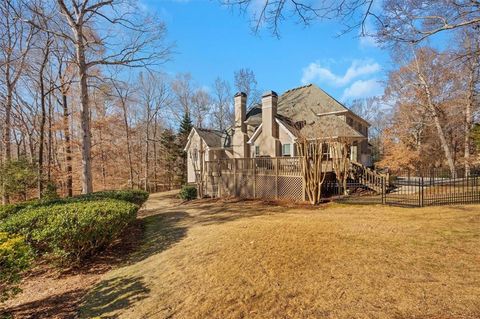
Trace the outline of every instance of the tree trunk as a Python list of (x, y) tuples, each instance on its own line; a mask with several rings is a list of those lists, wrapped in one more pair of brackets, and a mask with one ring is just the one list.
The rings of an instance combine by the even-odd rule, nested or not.
[(430, 88), (421, 71), (418, 61), (417, 57), (415, 55), (415, 59), (417, 71), (417, 75), (422, 85), (426, 95), (427, 99), (427, 107), (433, 118), (435, 126), (437, 130), (437, 133), (439, 137), (441, 145), (443, 149), (452, 177), (456, 177), (455, 165), (453, 158), (452, 153), (448, 144), (441, 124), (439, 115), (436, 107), (433, 102), (431, 93)]
[(127, 142), (127, 154), (129, 166), (129, 179), (130, 177), (129, 186), (131, 188), (133, 188), (133, 168), (131, 151), (130, 140), (130, 135), (128, 121), (128, 116), (125, 101), (122, 100), (122, 104), (123, 116), (125, 130)]
[[(48, 145), (47, 151), (48, 149), (47, 164), (47, 180), (50, 184), (51, 181), (51, 176), (52, 160), (53, 141), (52, 130), (53, 112), (52, 99), (52, 95), (53, 94), (49, 93), (48, 114), (48, 140), (47, 147)], [(50, 82), (50, 83), (50, 88), (54, 87), (52, 82)]]
[(75, 29), (76, 43), (76, 51), (77, 65), (79, 73), (81, 116), (82, 146), (81, 145), (82, 163), (82, 194), (87, 194), (93, 191), (92, 173), (91, 164), (91, 140), (90, 115), (88, 85), (88, 79), (83, 32), (81, 26), (80, 26)]
[[(11, 84), (7, 81), (7, 90), (5, 108), (4, 130), (3, 135), (4, 157), (3, 164), (6, 165), (11, 159), (11, 115), (13, 96), (13, 89)], [(5, 190), (6, 184), (5, 186), (5, 182), (2, 186), (3, 190), (2, 201), (3, 204), (9, 204), (9, 195)], [(7, 79), (9, 78), (8, 71), (8, 67), (7, 70)]]
[(145, 166), (144, 179), (145, 177), (144, 184), (144, 190), (148, 192), (148, 184), (149, 164), (149, 141), (150, 135), (149, 137), (150, 117), (150, 107), (147, 103), (147, 112), (146, 131), (146, 142), (145, 161)]
[(67, 196), (72, 198), (73, 194), (73, 188), (72, 165), (72, 157), (70, 131), (69, 121), (68, 102), (66, 93), (64, 88), (62, 90), (62, 97), (63, 119), (63, 127), (65, 143), (66, 165), (66, 171), (67, 175), (66, 184)]
[(153, 163), (153, 171), (154, 187), (153, 191), (156, 192), (157, 192), (157, 115), (155, 115), (154, 122), (154, 128), (153, 137), (154, 141), (153, 146), (153, 158), (154, 156)]
[(39, 139), (38, 162), (38, 179), (37, 184), (38, 198), (42, 198), (43, 188), (43, 164), (44, 150), (45, 134), (46, 112), (45, 100), (46, 94), (45, 94), (43, 74), (45, 66), (45, 58), (40, 68), (39, 76), (40, 90), (40, 99), (41, 113), (39, 133)]
[(468, 88), (465, 109), (464, 146), (464, 161), (465, 169), (464, 176), (467, 177), (470, 175), (470, 162), (471, 130), (473, 126), (473, 120), (472, 111), (474, 107), (475, 101), (475, 95), (476, 73), (478, 70), (478, 60), (479, 58), (472, 53), (472, 51), (470, 39), (468, 39), (469, 43), (469, 51), (470, 59), (474, 59), (469, 61), (468, 69), (469, 73), (468, 78)]

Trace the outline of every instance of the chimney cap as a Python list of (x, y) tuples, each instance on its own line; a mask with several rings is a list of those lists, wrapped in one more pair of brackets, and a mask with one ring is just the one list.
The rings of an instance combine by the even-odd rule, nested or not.
[(238, 92), (233, 96), (235, 97), (239, 97), (240, 96), (245, 97), (248, 95), (246, 93), (242, 92)]
[(271, 91), (265, 91), (267, 92), (263, 93), (262, 98), (270, 96), (278, 97), (278, 95), (275, 91), (269, 90)]

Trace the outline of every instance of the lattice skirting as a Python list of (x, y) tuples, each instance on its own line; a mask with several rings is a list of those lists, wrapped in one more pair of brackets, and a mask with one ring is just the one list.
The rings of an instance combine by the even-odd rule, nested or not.
[(235, 196), (242, 198), (252, 198), (254, 197), (253, 184), (253, 176), (245, 174), (237, 174), (235, 179), (236, 185), (235, 192), (236, 192)]
[(279, 199), (288, 199), (298, 201), (303, 201), (303, 194), (304, 190), (303, 185), (303, 178), (294, 176), (278, 176), (278, 195)]
[(269, 199), (276, 199), (276, 178), (275, 176), (267, 175), (257, 175), (256, 177), (256, 181), (255, 186), (256, 184), (255, 192), (256, 198)]
[(207, 195), (214, 197), (218, 196), (225, 197), (233, 196), (243, 198), (257, 198), (269, 200), (280, 199), (299, 201), (303, 201), (303, 194), (304, 190), (302, 177), (296, 176), (287, 176), (261, 175), (242, 174), (224, 173), (222, 176), (215, 178), (213, 183), (217, 183), (208, 188)]

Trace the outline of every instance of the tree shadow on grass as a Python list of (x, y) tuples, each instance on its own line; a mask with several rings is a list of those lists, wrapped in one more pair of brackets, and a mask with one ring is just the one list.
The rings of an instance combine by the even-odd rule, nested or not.
[(241, 219), (275, 214), (284, 212), (288, 210), (287, 207), (268, 205), (262, 205), (263, 202), (259, 201), (240, 200), (236, 201), (207, 203), (198, 205), (193, 204), (192, 206), (196, 208), (198, 212), (194, 219), (197, 224), (208, 225), (221, 224), (234, 221)]
[(4, 309), (0, 309), (0, 318), (44, 318), (71, 318), (75, 317), (78, 305), (82, 297), (86, 291), (85, 289), (76, 289), (65, 293), (50, 296), (46, 298), (25, 303), (12, 307)]
[[(150, 290), (144, 283), (143, 277), (134, 276), (128, 277), (121, 276), (110, 279), (101, 281), (83, 298), (82, 307), (79, 313), (80, 318), (89, 318), (93, 317), (112, 318), (116, 311), (127, 309), (139, 301), (149, 296)], [(125, 266), (137, 263), (153, 255), (163, 252), (184, 238), (187, 232), (187, 227), (178, 225), (190, 216), (185, 212), (176, 212), (169, 212), (159, 213), (155, 215), (151, 212), (144, 212), (146, 217), (141, 218), (143, 229), (143, 236), (136, 250), (129, 255), (125, 260), (123, 266)]]
[(115, 318), (115, 316), (105, 316), (103, 315), (115, 313), (115, 311), (122, 309), (123, 310), (128, 308), (135, 303), (148, 297), (150, 290), (146, 287), (142, 277), (119, 277), (102, 281), (84, 298), (84, 305), (79, 314), (79, 318), (90, 318), (94, 317), (111, 318)]
[(137, 250), (130, 255), (126, 264), (130, 264), (138, 262), (151, 256), (164, 251), (176, 243), (182, 240), (186, 236), (187, 230), (187, 226), (181, 226), (178, 224), (188, 218), (189, 218), (189, 213), (176, 211), (174, 212), (167, 212), (149, 216), (142, 218), (144, 233), (141, 243)]

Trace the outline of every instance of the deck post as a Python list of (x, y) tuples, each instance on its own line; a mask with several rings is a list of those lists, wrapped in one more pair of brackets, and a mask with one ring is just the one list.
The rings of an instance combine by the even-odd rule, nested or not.
[(222, 195), (221, 191), (222, 181), (221, 164), (220, 159), (218, 159), (217, 162), (217, 194), (220, 199)]
[(279, 164), (279, 159), (280, 158), (276, 157), (275, 168), (275, 199), (278, 200), (278, 186)]
[(252, 158), (252, 162), (253, 180), (253, 197), (255, 200), (256, 196), (256, 158)]
[(233, 190), (234, 194), (233, 194), (236, 198), (237, 194), (237, 161), (235, 157), (233, 160)]

